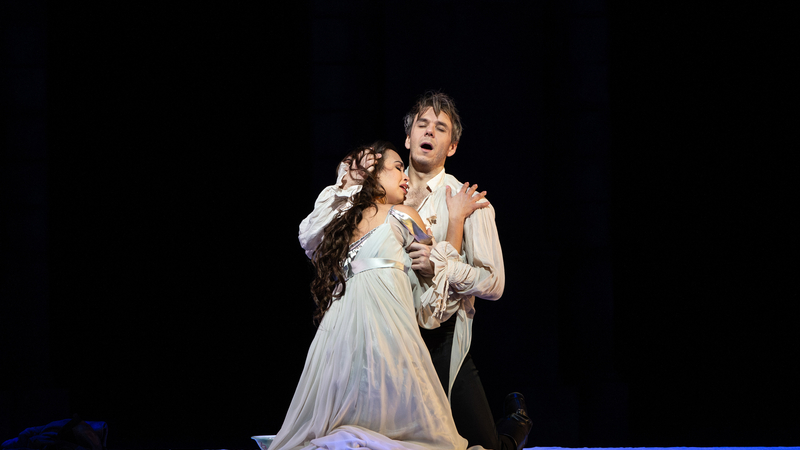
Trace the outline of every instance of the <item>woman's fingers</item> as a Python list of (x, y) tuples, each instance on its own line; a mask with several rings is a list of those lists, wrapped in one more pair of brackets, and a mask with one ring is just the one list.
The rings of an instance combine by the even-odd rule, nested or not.
[[(459, 189), (459, 192), (463, 192), (469, 196), (472, 197), (477, 194), (476, 193), (479, 185), (475, 184), (471, 185), (467, 182), (465, 182), (462, 187), (462, 188)], [(487, 194), (484, 190), (483, 195)], [(449, 185), (448, 188), (449, 190)]]

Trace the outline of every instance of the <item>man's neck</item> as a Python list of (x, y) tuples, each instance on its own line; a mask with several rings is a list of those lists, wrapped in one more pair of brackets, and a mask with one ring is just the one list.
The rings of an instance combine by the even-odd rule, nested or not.
[(409, 167), (408, 171), (409, 181), (409, 191), (404, 204), (413, 208), (418, 209), (424, 200), (430, 193), (428, 189), (428, 182), (439, 174), (444, 170), (443, 166), (426, 172), (417, 170), (412, 162)]
[(444, 166), (441, 166), (428, 170), (417, 168), (412, 160), (408, 172), (410, 189), (415, 190), (427, 190), (427, 183), (432, 179), (438, 175), (444, 170)]

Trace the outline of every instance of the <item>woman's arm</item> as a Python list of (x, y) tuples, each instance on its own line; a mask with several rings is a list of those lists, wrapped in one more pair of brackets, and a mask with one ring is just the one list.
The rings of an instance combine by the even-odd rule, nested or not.
[[(450, 187), (446, 185), (446, 199), (449, 217), (447, 234), (445, 240), (455, 249), (456, 253), (461, 253), (465, 219), (478, 209), (489, 207), (489, 202), (484, 199), (486, 191), (476, 194), (477, 184), (470, 188), (467, 182), (453, 197)], [(429, 278), (434, 276), (435, 267), (434, 262), (430, 260), (431, 246), (417, 243), (412, 243), (407, 250), (413, 262), (412, 269), (416, 270), (421, 276)], [(424, 223), (415, 209), (404, 205), (394, 207), (410, 215), (418, 224)], [(429, 229), (427, 234), (432, 235)]]
[(462, 245), (465, 219), (469, 216), (476, 210), (489, 206), (489, 201), (480, 202), (484, 198), (487, 192), (476, 193), (477, 189), (477, 183), (470, 188), (469, 183), (464, 183), (463, 187), (454, 195), (452, 195), (450, 186), (446, 186), (446, 199), (449, 215), (449, 219), (446, 239), (460, 254)]

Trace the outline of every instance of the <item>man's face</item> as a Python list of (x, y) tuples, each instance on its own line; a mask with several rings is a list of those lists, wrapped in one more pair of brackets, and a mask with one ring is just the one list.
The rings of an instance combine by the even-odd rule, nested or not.
[(454, 155), (458, 142), (451, 142), (452, 124), (448, 115), (442, 111), (437, 117), (433, 109), (429, 107), (423, 114), (416, 118), (412, 125), (410, 134), (406, 137), (405, 146), (410, 152), (411, 163), (419, 170), (427, 172), (444, 166), (445, 158)]

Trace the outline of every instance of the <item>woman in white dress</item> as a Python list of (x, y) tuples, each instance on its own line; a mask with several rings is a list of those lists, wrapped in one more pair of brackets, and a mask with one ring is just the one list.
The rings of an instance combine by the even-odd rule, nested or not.
[[(317, 274), (312, 286), (312, 293), (318, 306), (315, 316), (319, 326), (308, 353), (304, 369), (282, 427), (270, 446), (270, 450), (326, 448), (332, 450), (351, 448), (435, 450), (466, 449), (467, 441), (458, 435), (447, 399), (419, 331), (415, 314), (409, 270), (412, 261), (404, 249), (415, 240), (429, 242), (430, 238), (418, 225), (422, 220), (413, 208), (402, 205), (408, 190), (408, 180), (402, 160), (390, 143), (376, 143), (372, 147), (358, 149), (348, 156), (354, 169), (345, 175), (363, 179), (358, 193), (350, 197), (351, 206), (332, 220), (325, 228), (320, 243), (310, 252)], [(487, 202), (478, 203), (485, 193), (476, 194), (474, 188), (463, 189), (449, 201), (452, 233), (448, 232), (448, 241), (437, 245), (451, 245), (458, 251), (461, 245), (461, 227), (467, 216)], [(375, 163), (367, 169), (367, 160)]]

